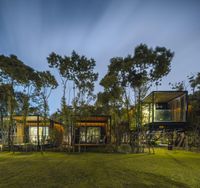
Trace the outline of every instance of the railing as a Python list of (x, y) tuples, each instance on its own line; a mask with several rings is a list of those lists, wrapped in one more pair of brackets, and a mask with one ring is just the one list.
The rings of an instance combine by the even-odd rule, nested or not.
[(154, 121), (155, 122), (183, 122), (185, 121), (185, 117), (184, 112), (182, 112), (179, 110), (174, 111), (167, 109), (164, 110), (160, 109), (159, 110), (155, 110)]
[(155, 110), (155, 114), (154, 119), (155, 122), (169, 122), (173, 121), (172, 118), (172, 114), (171, 110), (165, 110), (167, 109), (163, 110)]

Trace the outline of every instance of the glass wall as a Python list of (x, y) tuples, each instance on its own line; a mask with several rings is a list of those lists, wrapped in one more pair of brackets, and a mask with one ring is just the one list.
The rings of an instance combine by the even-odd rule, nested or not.
[(171, 115), (171, 111), (169, 107), (168, 103), (156, 103), (154, 106), (154, 122), (167, 122), (172, 121)]
[(84, 143), (97, 144), (102, 143), (102, 137), (103, 135), (101, 134), (102, 130), (101, 129), (103, 128), (99, 127), (80, 127), (80, 135), (79, 133), (80, 137), (80, 143)]
[[(178, 97), (170, 101), (166, 102), (160, 102), (150, 103), (143, 105), (142, 113), (143, 117), (143, 124), (147, 124), (153, 122), (184, 122), (186, 121), (187, 107), (187, 102), (186, 95), (182, 95), (181, 97)], [(154, 113), (154, 117), (153, 115)]]
[(170, 102), (169, 101), (169, 105), (171, 112), (171, 117), (172, 121), (178, 122), (182, 122), (186, 121), (186, 116), (187, 108), (186, 97), (184, 94), (184, 96), (177, 98)]

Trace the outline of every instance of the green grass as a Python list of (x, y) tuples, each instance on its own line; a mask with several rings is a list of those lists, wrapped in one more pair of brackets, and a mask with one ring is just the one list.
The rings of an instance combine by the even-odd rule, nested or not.
[(157, 187), (161, 188), (170, 187), (178, 187), (182, 188), (187, 187), (200, 187), (200, 154), (182, 151), (169, 151), (162, 149), (157, 149), (155, 155), (145, 154), (114, 154), (92, 153), (73, 154), (48, 152), (43, 154), (39, 153), (16, 153), (0, 152), (0, 187), (4, 187), (8, 188), (17, 187), (23, 188), (40, 187), (72, 187), (76, 188), (81, 187), (91, 188), (100, 187), (112, 187), (116, 188), (121, 187)]

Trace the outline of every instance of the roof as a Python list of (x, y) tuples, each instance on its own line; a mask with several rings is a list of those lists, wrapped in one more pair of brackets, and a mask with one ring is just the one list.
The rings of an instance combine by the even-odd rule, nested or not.
[[(26, 116), (26, 120), (27, 124), (32, 125), (32, 126), (37, 125), (38, 122), (40, 126), (41, 125), (45, 125), (45, 121), (47, 123), (50, 123), (51, 121), (55, 124), (64, 126), (63, 125), (61, 122), (58, 122), (48, 118), (45, 119), (45, 117), (37, 115), (28, 115), (30, 116)], [(24, 116), (20, 115), (14, 115), (13, 117), (13, 121), (14, 119), (15, 121), (20, 123), (24, 121), (23, 120)], [(3, 119), (8, 120), (9, 120), (9, 117), (6, 117)]]
[(94, 116), (76, 116), (76, 121), (81, 122), (107, 122), (111, 117), (110, 116), (102, 115), (98, 115)]
[(152, 103), (153, 101), (153, 96), (154, 98), (154, 102), (158, 103), (162, 103), (172, 101), (172, 100), (182, 96), (185, 95), (187, 95), (187, 91), (154, 91), (152, 92), (142, 100), (144, 101), (142, 102), (147, 103)]

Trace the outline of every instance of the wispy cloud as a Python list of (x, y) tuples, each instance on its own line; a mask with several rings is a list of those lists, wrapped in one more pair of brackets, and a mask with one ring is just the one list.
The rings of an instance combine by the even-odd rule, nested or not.
[[(165, 46), (175, 51), (175, 57), (172, 64), (172, 70), (168, 77), (164, 79), (162, 88), (168, 88), (167, 83), (171, 81), (179, 81), (185, 79), (186, 75), (192, 72), (200, 71), (200, 53), (198, 52), (200, 48), (200, 24), (199, 20), (200, 14), (200, 5), (199, 1), (183, 1), (133, 0), (127, 0), (123, 1), (119, 0), (79, 0), (75, 1), (69, 0), (42, 0), (20, 0), (16, 1), (0, 0), (0, 53), (7, 54), (14, 53), (25, 62), (37, 69), (42, 70), (48, 68), (46, 58), (50, 52), (54, 51), (61, 54), (70, 54), (73, 49), (77, 50), (81, 54), (85, 54), (86, 56), (95, 58), (97, 62), (96, 70), (98, 70), (101, 79), (106, 72), (109, 59), (114, 56), (123, 56), (133, 52), (135, 46), (141, 43), (146, 43), (151, 46), (157, 46), (155, 45)], [(60, 88), (53, 93), (50, 103), (52, 111), (59, 107), (59, 103), (62, 90)], [(96, 92), (100, 90), (100, 86), (96, 85)]]

